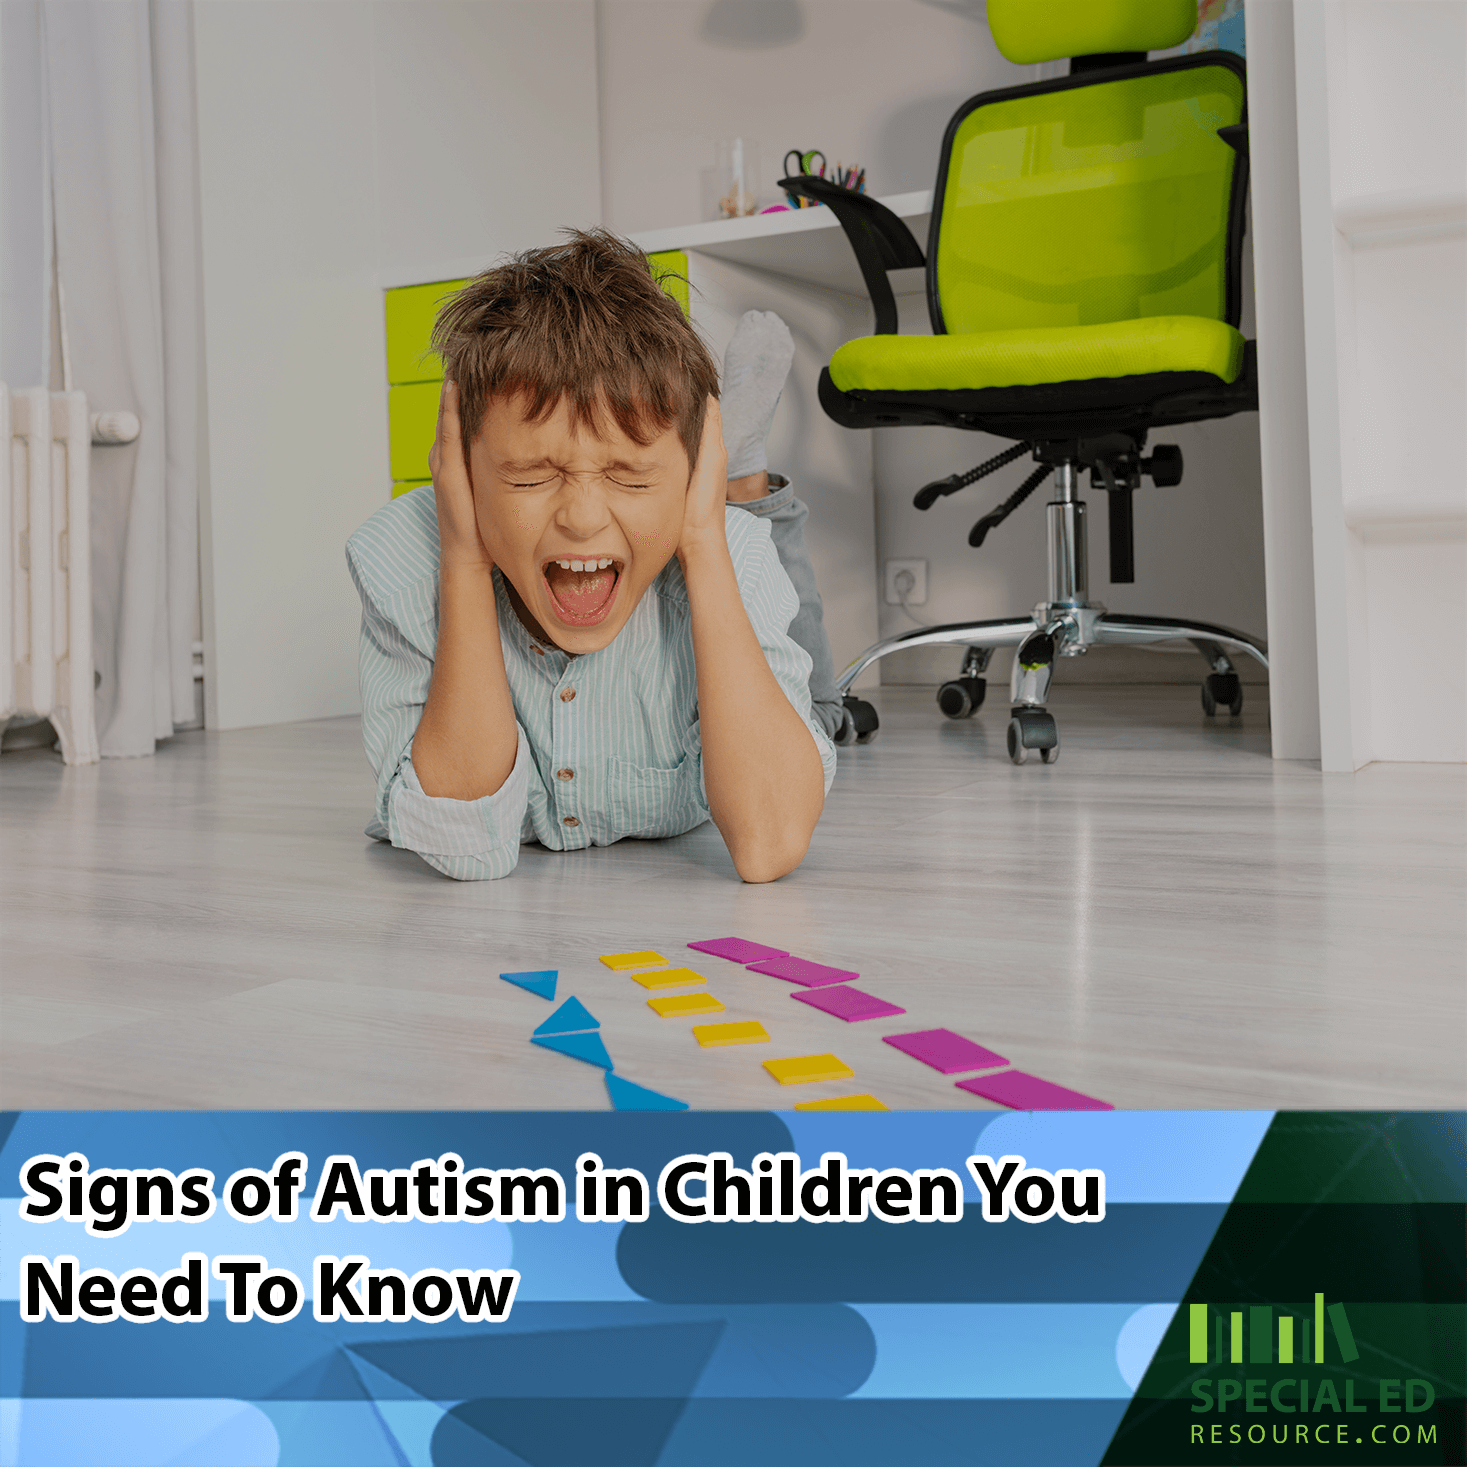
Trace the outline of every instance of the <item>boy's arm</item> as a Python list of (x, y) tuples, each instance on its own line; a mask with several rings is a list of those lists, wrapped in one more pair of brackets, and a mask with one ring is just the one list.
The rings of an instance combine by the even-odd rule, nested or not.
[(690, 483), (678, 553), (689, 594), (698, 692), (704, 780), (710, 811), (742, 879), (752, 882), (772, 881), (794, 869), (803, 859), (824, 804), (824, 771), (815, 739), (772, 672), (744, 607), (725, 534), (726, 456), (717, 404), (710, 400), (697, 463)]
[[(356, 541), (349, 549), (349, 564), (364, 605), (360, 651), (363, 737), (368, 759), (377, 777), (376, 814), (367, 833), (415, 853), (438, 872), (460, 881), (492, 879), (509, 875), (517, 865), (529, 784), (535, 778), (527, 747), (521, 753), (522, 766), (496, 795), (476, 803), (426, 797), (411, 762), (413, 736), (422, 713), (432, 676), (433, 658), (422, 650), (423, 617), (432, 620), (432, 584), (418, 585), (383, 606), (377, 602), (365, 564), (374, 547)], [(405, 616), (412, 630), (398, 624)]]
[(478, 531), (472, 488), (461, 435), (456, 384), (446, 381), (441, 398), (436, 441), (430, 454), (441, 546), (438, 633), (430, 692), (413, 741), (413, 764), (424, 794), (470, 802), (498, 792), (515, 766), (519, 737), (503, 658), (490, 561)]

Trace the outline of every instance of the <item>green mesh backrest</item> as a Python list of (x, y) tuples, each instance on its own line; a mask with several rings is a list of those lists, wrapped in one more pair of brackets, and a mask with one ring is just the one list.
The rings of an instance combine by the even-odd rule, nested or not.
[(1242, 118), (1245, 96), (1244, 80), (1227, 65), (1208, 63), (984, 103), (950, 126), (947, 166), (939, 181), (941, 207), (937, 245), (932, 257), (942, 326), (951, 333), (1045, 326), (1084, 325), (1168, 314), (1227, 320), (1229, 217), (1236, 153), (1215, 133)]

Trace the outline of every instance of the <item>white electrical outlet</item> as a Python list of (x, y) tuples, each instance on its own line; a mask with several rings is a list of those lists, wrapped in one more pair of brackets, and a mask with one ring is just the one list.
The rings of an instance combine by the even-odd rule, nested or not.
[[(927, 561), (923, 559), (892, 559), (885, 562), (885, 600), (887, 604), (916, 606), (925, 604), (927, 597)], [(911, 577), (910, 583), (906, 579), (907, 575)]]

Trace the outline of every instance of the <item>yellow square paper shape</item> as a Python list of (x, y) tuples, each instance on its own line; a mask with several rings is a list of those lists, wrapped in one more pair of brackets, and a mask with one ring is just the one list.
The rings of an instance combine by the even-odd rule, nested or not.
[(614, 971), (624, 971), (628, 969), (664, 965), (669, 961), (663, 955), (651, 950), (601, 955), (598, 960)]
[(853, 1070), (831, 1053), (764, 1061), (764, 1068), (782, 1084), (789, 1084), (849, 1078), (853, 1077)]
[(650, 991), (665, 988), (686, 987), (706, 983), (706, 977), (686, 967), (679, 967), (640, 973), (627, 974), (632, 980)]
[(796, 1103), (794, 1109), (798, 1111), (888, 1111), (887, 1107), (874, 1096), (870, 1094), (861, 1094), (830, 1099)]
[(706, 992), (653, 997), (646, 1002), (660, 1017), (679, 1017), (724, 1011), (725, 1007), (717, 998)]
[(698, 1043), (703, 1047), (732, 1045), (757, 1042), (768, 1042), (770, 1038), (762, 1025), (756, 1021), (694, 1026), (692, 1032)]

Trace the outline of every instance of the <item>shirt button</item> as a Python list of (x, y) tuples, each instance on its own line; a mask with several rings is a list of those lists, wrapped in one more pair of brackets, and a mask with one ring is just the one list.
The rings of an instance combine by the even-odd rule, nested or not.
[(556, 778), (562, 781), (571, 781), (575, 776), (575, 771), (568, 767), (556, 770)]
[(544, 657), (545, 653), (543, 649), (540, 646), (532, 644), (532, 651), (537, 655)]
[(562, 702), (568, 703), (574, 700), (576, 696), (576, 691), (573, 687), (564, 689), (560, 692), (559, 697)]
[(578, 827), (580, 823), (577, 817), (573, 816), (567, 816), (563, 818), (563, 823), (569, 827)]

